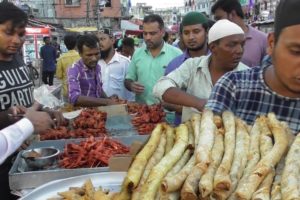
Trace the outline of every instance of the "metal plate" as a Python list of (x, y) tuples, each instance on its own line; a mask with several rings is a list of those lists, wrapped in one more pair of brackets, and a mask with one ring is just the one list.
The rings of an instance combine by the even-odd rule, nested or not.
[[(32, 171), (28, 171), (28, 170), (24, 161), (21, 157), (21, 151), (17, 157), (9, 173), (9, 185), (11, 190), (18, 190), (34, 188), (53, 180), (75, 176), (94, 173), (101, 172), (109, 172), (109, 167), (87, 168), (68, 169), (56, 168), (51, 168), (46, 170)], [(82, 139), (73, 139), (69, 140), (52, 140), (37, 142), (32, 144), (28, 149), (44, 147), (54, 147), (63, 150), (65, 144), (74, 142), (79, 143)], [(149, 136), (135, 135), (137, 136), (119, 137), (111, 137), (117, 140), (128, 146), (132, 144), (134, 140), (135, 141), (146, 142)]]
[(101, 186), (104, 189), (108, 189), (111, 191), (115, 191), (115, 192), (120, 190), (120, 187), (126, 174), (125, 172), (109, 172), (107, 173), (97, 173), (85, 175), (58, 180), (50, 182), (37, 188), (25, 196), (20, 199), (21, 200), (45, 200), (49, 198), (51, 198), (60, 197), (56, 194), (59, 192), (67, 191), (70, 187), (81, 187), (84, 183), (84, 182), (90, 178), (94, 186), (97, 187)]

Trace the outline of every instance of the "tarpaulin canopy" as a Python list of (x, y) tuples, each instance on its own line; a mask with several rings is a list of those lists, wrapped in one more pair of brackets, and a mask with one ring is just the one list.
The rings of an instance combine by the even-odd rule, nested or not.
[(75, 27), (73, 28), (65, 28), (65, 30), (73, 32), (90, 32), (97, 31), (97, 27)]
[(134, 23), (127, 20), (121, 20), (121, 30), (125, 30), (138, 31), (140, 30), (140, 26)]

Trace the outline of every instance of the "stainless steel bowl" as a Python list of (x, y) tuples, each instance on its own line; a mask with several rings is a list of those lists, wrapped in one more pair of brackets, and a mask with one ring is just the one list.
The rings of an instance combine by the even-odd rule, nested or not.
[(46, 147), (44, 148), (37, 148), (23, 151), (23, 152), (21, 155), (21, 156), (25, 161), (29, 168), (34, 169), (43, 169), (48, 168), (52, 166), (57, 162), (59, 156), (60, 150), (52, 147)]

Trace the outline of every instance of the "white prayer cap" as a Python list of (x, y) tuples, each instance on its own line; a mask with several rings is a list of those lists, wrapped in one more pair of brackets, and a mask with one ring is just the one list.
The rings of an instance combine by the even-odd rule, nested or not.
[(233, 35), (240, 34), (244, 34), (244, 31), (236, 24), (226, 19), (221, 19), (223, 20), (218, 20), (210, 29), (208, 33), (208, 44), (209, 44), (222, 38)]

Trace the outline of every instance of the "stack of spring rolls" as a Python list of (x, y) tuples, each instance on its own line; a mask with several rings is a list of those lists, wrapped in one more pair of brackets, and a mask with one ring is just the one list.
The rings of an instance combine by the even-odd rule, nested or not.
[[(219, 200), (271, 200), (275, 199), (294, 200), (300, 200), (299, 184), (300, 180), (300, 135), (296, 139), (285, 161), (289, 144), (290, 131), (285, 123), (278, 121), (273, 113), (258, 117), (252, 127), (228, 111), (223, 112), (221, 116), (214, 115), (212, 111), (206, 110), (200, 114), (196, 114), (188, 121), (175, 128), (162, 124), (157, 125), (148, 141), (140, 152), (135, 157), (124, 181), (120, 192), (114, 196), (113, 200), (154, 200), (158, 199), (165, 200), (179, 199), (184, 200), (210, 199)], [(287, 166), (283, 169), (285, 162)]]

